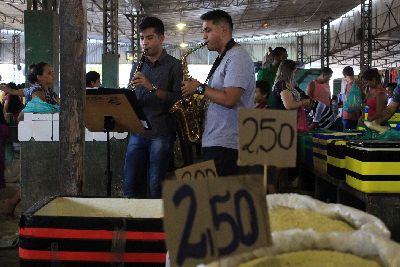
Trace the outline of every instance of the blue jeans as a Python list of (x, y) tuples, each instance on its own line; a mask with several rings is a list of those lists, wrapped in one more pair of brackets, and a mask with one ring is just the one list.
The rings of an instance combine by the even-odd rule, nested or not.
[[(161, 198), (161, 185), (163, 180), (165, 179), (168, 167), (173, 152), (175, 137), (161, 137), (150, 139), (132, 133), (129, 138), (125, 161), (124, 171), (123, 192), (126, 197), (139, 198), (145, 198), (148, 192), (148, 197), (153, 198)], [(148, 191), (146, 185), (148, 183)]]

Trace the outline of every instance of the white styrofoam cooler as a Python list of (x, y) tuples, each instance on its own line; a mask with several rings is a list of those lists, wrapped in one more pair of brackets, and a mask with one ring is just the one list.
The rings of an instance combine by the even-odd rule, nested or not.
[[(50, 114), (28, 113), (24, 113), (24, 120), (19, 122), (18, 127), (18, 141), (28, 141), (32, 140), (39, 141), (59, 141), (59, 113)], [(85, 129), (85, 141), (106, 141), (107, 137), (106, 133), (98, 132), (91, 132), (87, 129)], [(110, 138), (120, 139), (124, 139), (129, 135), (126, 132), (122, 133), (118, 133), (110, 132)]]

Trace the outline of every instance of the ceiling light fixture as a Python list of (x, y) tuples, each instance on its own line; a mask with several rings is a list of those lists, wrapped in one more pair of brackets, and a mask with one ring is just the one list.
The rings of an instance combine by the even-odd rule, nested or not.
[(181, 46), (179, 47), (183, 49), (188, 47), (188, 43), (183, 42), (182, 43), (181, 42), (179, 46)]
[(176, 27), (179, 29), (177, 30), (182, 30), (186, 27), (186, 23), (182, 22), (178, 22), (180, 23), (176, 24)]
[(133, 51), (127, 51), (125, 52), (126, 54), (126, 60), (132, 62), (134, 61), (135, 57)]

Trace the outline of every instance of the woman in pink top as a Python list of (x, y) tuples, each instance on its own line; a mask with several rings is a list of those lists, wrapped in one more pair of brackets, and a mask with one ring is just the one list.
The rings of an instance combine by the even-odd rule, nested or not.
[(321, 71), (321, 73), (317, 78), (316, 80), (312, 81), (308, 84), (307, 91), (307, 95), (311, 98), (321, 102), (327, 106), (330, 106), (331, 96), (329, 81), (331, 79), (333, 71), (328, 67), (324, 67)]
[(369, 90), (367, 93), (365, 102), (368, 107), (368, 121), (373, 121), (376, 117), (378, 115), (383, 111), (386, 105), (386, 100), (387, 102), (386, 96), (385, 89), (382, 84), (381, 80), (381, 76), (376, 68), (371, 69), (367, 69), (362, 76), (363, 81), (367, 84)]

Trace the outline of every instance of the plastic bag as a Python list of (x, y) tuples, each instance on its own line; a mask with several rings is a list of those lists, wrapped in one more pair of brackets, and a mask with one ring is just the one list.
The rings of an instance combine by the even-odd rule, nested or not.
[(390, 232), (382, 221), (378, 218), (372, 215), (345, 205), (332, 203), (328, 204), (305, 195), (296, 194), (290, 193), (292, 194), (271, 194), (267, 195), (268, 210), (272, 210), (278, 207), (286, 207), (296, 209), (304, 209), (318, 213), (334, 219), (339, 219), (346, 222), (355, 227), (355, 231), (364, 231), (387, 238), (390, 238)]
[[(266, 256), (277, 255), (284, 253), (309, 250), (328, 250), (352, 254), (366, 259), (377, 260), (385, 267), (396, 267), (400, 266), (400, 245), (388, 239), (377, 236), (367, 232), (360, 231), (349, 234), (337, 233), (330, 233), (320, 234), (310, 230), (302, 231), (295, 229), (289, 231), (272, 233), (273, 246), (259, 248), (252, 251), (223, 258), (206, 265), (202, 264), (197, 267), (236, 267), (243, 263)], [(330, 266), (327, 264), (321, 264), (321, 266)]]
[(31, 101), (28, 102), (22, 112), (27, 113), (56, 113), (60, 111), (60, 107), (57, 105), (53, 105), (43, 101), (38, 97), (34, 97)]
[(297, 131), (300, 132), (307, 132), (309, 129), (307, 124), (307, 120), (304, 108), (303, 107), (299, 107), (297, 111)]
[(352, 113), (360, 112), (361, 109), (363, 105), (361, 90), (359, 89), (355, 83), (356, 82), (353, 82), (349, 92), (348, 93), (346, 97), (346, 100), (343, 105), (343, 110), (347, 112)]

